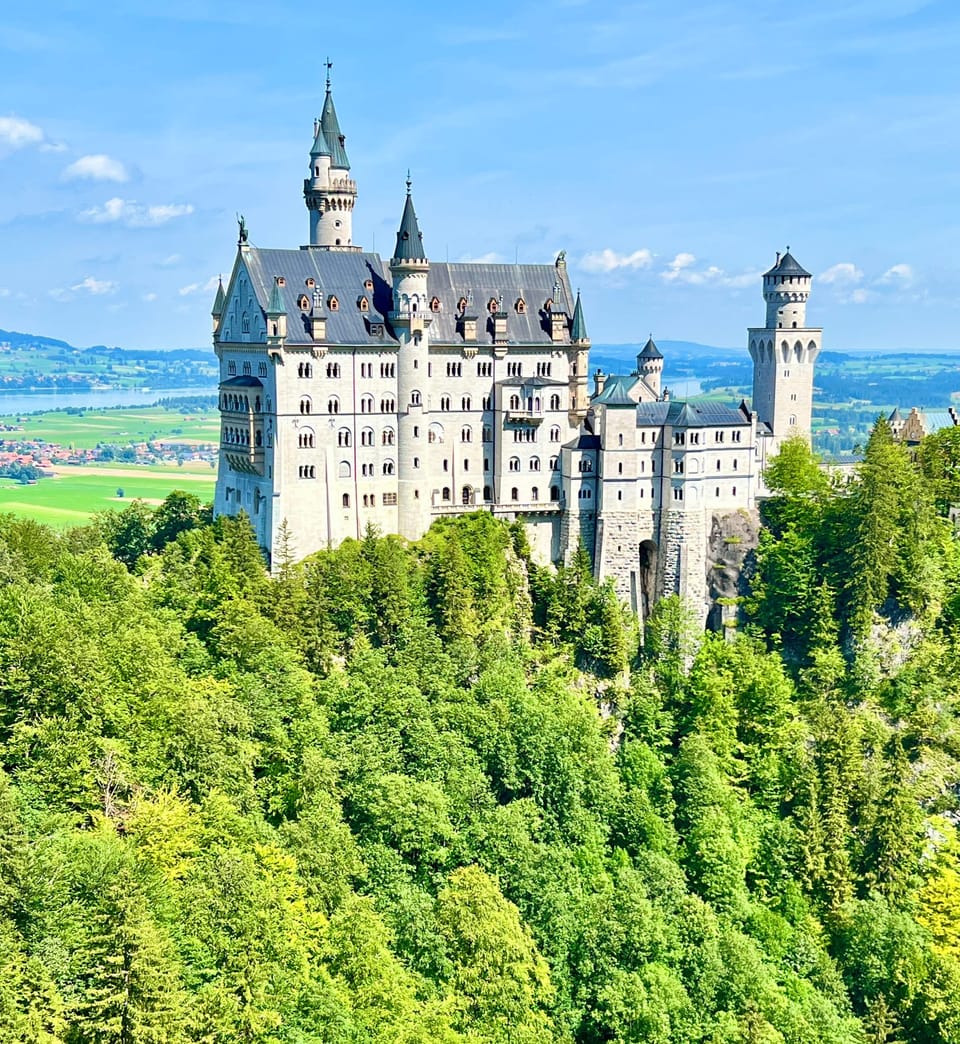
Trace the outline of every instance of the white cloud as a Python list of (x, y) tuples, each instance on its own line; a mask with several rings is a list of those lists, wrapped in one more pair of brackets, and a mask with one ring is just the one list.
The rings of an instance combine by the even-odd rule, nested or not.
[(479, 256), (472, 256), (464, 255), (459, 258), (459, 263), (482, 264), (491, 264), (502, 263), (502, 256), (496, 252), (489, 252)]
[(158, 296), (155, 292), (151, 292), (144, 295), (142, 299), (146, 302), (152, 302), (158, 300)]
[(594, 272), (608, 273), (620, 269), (647, 269), (653, 264), (653, 255), (651, 251), (645, 248), (639, 249), (629, 254), (619, 253), (609, 248), (589, 253), (580, 260), (580, 267), (587, 271)]
[(106, 201), (103, 206), (96, 206), (81, 212), (79, 216), (80, 220), (93, 223), (108, 223), (119, 222), (131, 227), (156, 227), (176, 218), (194, 213), (194, 207), (190, 204), (141, 205), (134, 201), (115, 197)]
[(714, 265), (699, 269), (695, 268), (696, 256), (688, 252), (679, 252), (660, 274), (663, 280), (694, 286), (715, 286), (733, 289), (741, 289), (758, 284), (761, 277), (760, 272), (747, 272), (736, 275), (730, 275), (721, 267)]
[(178, 264), (182, 259), (181, 254), (174, 253), (161, 260), (159, 263), (162, 267), (169, 267)]
[(667, 267), (661, 274), (664, 279), (668, 281), (676, 281), (682, 279), (685, 281), (691, 281), (689, 277), (691, 273), (684, 274), (685, 270), (690, 268), (696, 261), (696, 257), (692, 253), (686, 252), (681, 252), (676, 255), (672, 261), (668, 263)]
[(180, 288), (178, 292), (180, 296), (186, 296), (198, 293), (208, 293), (213, 292), (217, 288), (219, 280), (218, 276), (213, 276), (205, 283), (196, 282)]
[(910, 286), (914, 280), (914, 272), (911, 266), (905, 263), (898, 263), (889, 268), (877, 279), (877, 283), (887, 285), (892, 285), (900, 287)]
[(44, 138), (44, 133), (39, 127), (26, 120), (16, 117), (0, 117), (0, 143), (14, 149), (30, 145), (40, 144)]
[(129, 176), (125, 166), (119, 161), (105, 154), (94, 154), (80, 157), (63, 171), (63, 176), (68, 179), (86, 179), (106, 181), (123, 182), (127, 181)]
[(79, 283), (74, 285), (70, 289), (75, 292), (87, 292), (93, 295), (100, 295), (114, 292), (118, 288), (115, 282), (107, 280), (98, 280), (91, 276), (87, 276)]
[(824, 283), (841, 287), (848, 287), (863, 281), (863, 272), (852, 263), (844, 262), (835, 264), (829, 268), (818, 277)]
[(858, 288), (853, 290), (849, 297), (849, 301), (854, 304), (863, 304), (868, 302), (871, 296), (870, 292), (867, 290), (862, 288)]

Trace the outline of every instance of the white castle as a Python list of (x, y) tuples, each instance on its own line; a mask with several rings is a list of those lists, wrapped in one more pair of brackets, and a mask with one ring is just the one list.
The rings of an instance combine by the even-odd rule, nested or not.
[(619, 595), (644, 614), (658, 597), (676, 591), (706, 609), (705, 540), (716, 517), (754, 507), (766, 458), (786, 434), (810, 431), (813, 373), (822, 335), (804, 320), (812, 278), (787, 251), (763, 277), (767, 325), (748, 331), (754, 367), (753, 409), (673, 400), (661, 385), (663, 358), (651, 338), (629, 376), (595, 375), (592, 396), (588, 383), (590, 343), (579, 293), (573, 295), (563, 253), (550, 265), (431, 262), (416, 217), (409, 178), (396, 244), (389, 262), (353, 243), (352, 218), (357, 194), (328, 80), (321, 118), (316, 121), (304, 197), (310, 217), (310, 243), (295, 250), (253, 247), (241, 218), (238, 251), (227, 287), (219, 286), (212, 314), (214, 347), (220, 362), (221, 445), (214, 514), (247, 514), (270, 562), (285, 528), (298, 558), (364, 534), (368, 525), (417, 540), (437, 517), (483, 509), (501, 518), (523, 520), (534, 553), (541, 561), (567, 562), (582, 539), (599, 578), (613, 577)]

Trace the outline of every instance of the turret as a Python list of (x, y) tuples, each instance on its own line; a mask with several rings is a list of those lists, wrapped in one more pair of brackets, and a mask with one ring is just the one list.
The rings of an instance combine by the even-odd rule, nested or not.
[(304, 182), (304, 198), (310, 217), (310, 246), (328, 249), (356, 249), (352, 243), (352, 214), (357, 196), (356, 182), (349, 177), (350, 166), (345, 147), (345, 138), (340, 127), (332, 95), (328, 61), (327, 68), (326, 93), (321, 115), (314, 123), (314, 133), (310, 156), (309, 176)]
[(222, 281), (222, 277), (220, 277), (213, 307), (211, 312), (213, 324), (213, 330), (214, 340), (218, 340), (218, 334), (225, 305), (225, 294)]
[(430, 483), (427, 476), (429, 409), (428, 334), (432, 318), (428, 294), (429, 261), (427, 257), (411, 194), (411, 181), (408, 173), (406, 184), (407, 192), (393, 255), (389, 264), (392, 277), (393, 305), (389, 318), (398, 342), (397, 386), (398, 400), (398, 522), (400, 534), (410, 539), (418, 539), (430, 524)]
[(280, 345), (285, 341), (287, 334), (287, 317), (285, 308), (283, 304), (281, 290), (285, 282), (283, 277), (279, 276), (275, 278), (266, 312), (267, 324), (267, 345)]
[(651, 390), (659, 400), (661, 393), (661, 382), (663, 366), (663, 356), (656, 345), (651, 336), (637, 357), (637, 372), (644, 380)]
[(812, 400), (814, 365), (822, 345), (822, 330), (806, 326), (806, 306), (812, 284), (812, 276), (796, 261), (788, 249), (782, 256), (778, 252), (775, 265), (763, 275), (763, 296), (766, 303), (766, 324), (764, 328), (751, 328), (748, 332), (750, 353), (754, 364), (753, 409), (774, 436), (767, 453), (776, 452), (782, 439), (798, 433), (810, 438), (812, 423)]

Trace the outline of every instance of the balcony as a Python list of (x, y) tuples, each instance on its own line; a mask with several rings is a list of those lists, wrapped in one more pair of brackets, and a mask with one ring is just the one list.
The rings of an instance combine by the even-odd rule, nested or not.
[(265, 455), (263, 447), (249, 447), (235, 444), (221, 442), (220, 447), (221, 460), (226, 460), (230, 468), (234, 471), (262, 476), (265, 472)]
[(542, 422), (544, 418), (543, 412), (532, 409), (521, 408), (519, 409), (509, 409), (506, 411), (505, 418), (506, 423), (531, 424), (538, 424)]

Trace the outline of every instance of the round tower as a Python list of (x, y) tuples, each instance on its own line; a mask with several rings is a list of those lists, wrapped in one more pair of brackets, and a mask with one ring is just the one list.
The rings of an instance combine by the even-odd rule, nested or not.
[(767, 305), (766, 324), (767, 329), (793, 329), (804, 328), (806, 324), (806, 306), (812, 283), (812, 276), (792, 256), (788, 248), (782, 258), (778, 251), (775, 265), (763, 275), (763, 295)]
[(637, 372), (644, 380), (652, 392), (659, 398), (661, 394), (661, 384), (663, 365), (663, 356), (656, 345), (651, 336), (642, 350), (637, 357)]
[(419, 539), (430, 525), (430, 452), (436, 440), (442, 453), (445, 432), (435, 438), (429, 431), (428, 331), (433, 316), (429, 308), (428, 285), (429, 265), (412, 199), (410, 178), (408, 173), (406, 198), (393, 256), (389, 264), (392, 277), (393, 305), (389, 318), (398, 342), (398, 505), (399, 533), (408, 539)]
[(320, 118), (314, 121), (314, 139), (310, 154), (309, 176), (304, 182), (304, 200), (310, 215), (310, 246), (336, 250), (356, 249), (352, 242), (352, 215), (357, 195), (356, 182), (349, 177), (350, 167), (345, 148), (345, 138), (341, 131), (332, 96), (328, 62), (325, 100)]

